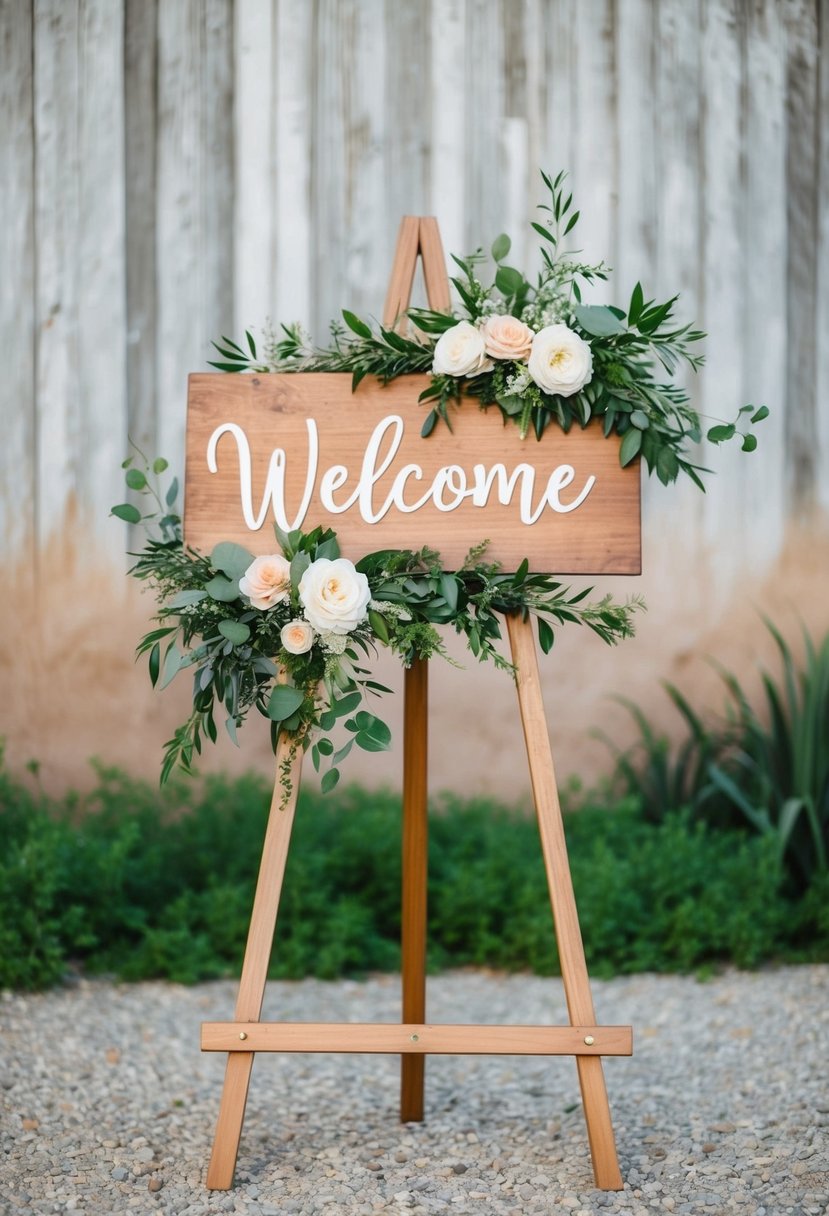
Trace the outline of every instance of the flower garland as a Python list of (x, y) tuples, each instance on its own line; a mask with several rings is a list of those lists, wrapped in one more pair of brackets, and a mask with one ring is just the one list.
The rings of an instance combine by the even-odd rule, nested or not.
[[(448, 657), (438, 627), (446, 624), (465, 637), (472, 655), (509, 671), (513, 668), (496, 647), (502, 632), (497, 614), (520, 612), (535, 617), (541, 649), (547, 654), (554, 643), (553, 624), (583, 623), (610, 645), (633, 634), (633, 613), (644, 605), (637, 596), (620, 605), (609, 597), (586, 604), (587, 590), (573, 594), (550, 576), (531, 573), (526, 562), (512, 575), (486, 559), (486, 543), (472, 549), (460, 570), (448, 574), (435, 550), (374, 552), (355, 564), (341, 556), (334, 531), (318, 527), (308, 532), (275, 530), (280, 552), (255, 558), (237, 543), (221, 542), (208, 557), (183, 548), (180, 517), (175, 511), (176, 484), (163, 496), (157, 477), (168, 467), (162, 458), (151, 464), (140, 454), (126, 461), (128, 486), (151, 501), (146, 514), (131, 504), (119, 504), (112, 513), (131, 522), (142, 522), (159, 534), (149, 538), (130, 573), (151, 586), (159, 600), (158, 625), (139, 642), (138, 655), (147, 654), (152, 685), (164, 688), (183, 669), (193, 670), (192, 713), (166, 744), (160, 779), (164, 782), (177, 764), (189, 773), (204, 738), (216, 741), (218, 712), (232, 741), (251, 708), (270, 719), (273, 748), (281, 731), (287, 733), (295, 747), (309, 748), (315, 769), (327, 766), (322, 778), (322, 790), (331, 790), (339, 779), (339, 766), (355, 745), (369, 751), (387, 750), (392, 739), (388, 725), (365, 707), (369, 698), (391, 691), (373, 679), (365, 661), (383, 645), (396, 653), (407, 667), (415, 658)], [(330, 736), (337, 724), (343, 726), (345, 739), (338, 748)]]
[[(270, 719), (273, 746), (281, 732), (310, 752), (325, 791), (337, 784), (340, 764), (355, 745), (370, 751), (385, 750), (391, 741), (387, 724), (363, 706), (369, 696), (390, 691), (372, 679), (364, 661), (380, 646), (389, 647), (408, 665), (416, 658), (447, 657), (437, 626), (448, 625), (465, 637), (473, 656), (512, 670), (495, 645), (501, 636), (498, 614), (518, 612), (536, 617), (540, 646), (546, 654), (554, 641), (553, 623), (583, 623), (610, 644), (633, 634), (632, 616), (643, 601), (585, 603), (590, 589), (573, 594), (550, 576), (531, 573), (525, 560), (513, 575), (486, 560), (486, 543), (472, 550), (459, 571), (446, 572), (436, 551), (379, 551), (354, 564), (340, 556), (334, 531), (275, 531), (280, 551), (256, 559), (239, 545), (222, 542), (207, 557), (183, 547), (175, 481), (163, 497), (156, 478), (168, 468), (162, 457), (150, 464), (141, 452), (124, 462), (128, 487), (154, 500), (146, 514), (129, 502), (113, 507), (113, 515), (130, 523), (144, 522), (151, 534), (131, 573), (152, 586), (159, 598), (158, 625), (140, 641), (138, 654), (147, 654), (152, 683), (164, 688), (183, 668), (193, 670), (193, 712), (166, 744), (161, 776), (164, 782), (177, 763), (188, 773), (205, 737), (215, 742), (217, 707), (232, 740), (252, 707)], [(504, 233), (490, 247), (495, 277), (486, 287), (479, 276), (483, 252), (454, 260), (460, 312), (409, 309), (414, 334), (369, 324), (348, 310), (332, 325), (330, 346), (315, 349), (297, 324), (267, 330), (262, 354), (248, 331), (245, 348), (227, 337), (214, 344), (222, 359), (211, 365), (226, 372), (351, 372), (353, 389), (368, 375), (386, 383), (405, 373), (430, 374), (420, 400), (428, 407), (421, 433), (425, 439), (468, 396), (540, 439), (548, 426), (598, 425), (621, 438), (620, 463), (625, 466), (638, 457), (666, 485), (682, 474), (704, 489), (689, 449), (702, 441), (701, 421), (684, 389), (671, 381), (683, 363), (697, 371), (703, 358), (693, 349), (706, 335), (674, 320), (675, 296), (660, 304), (648, 299), (637, 282), (627, 309), (583, 303), (581, 289), (609, 276), (605, 263), (588, 265), (564, 247), (579, 218), (561, 172), (554, 180), (541, 173), (549, 195), (533, 228), (541, 238), (542, 269), (534, 283), (505, 262), (512, 245)], [(733, 420), (709, 427), (706, 438), (716, 444), (738, 437), (746, 453), (758, 446), (751, 427), (768, 416), (767, 408), (745, 405)], [(329, 734), (340, 723), (346, 740), (338, 749)], [(281, 777), (286, 798), (289, 766)]]
[[(451, 412), (466, 397), (476, 397), (482, 409), (495, 407), (526, 436), (532, 430), (539, 440), (551, 422), (565, 430), (594, 422), (621, 438), (620, 461), (624, 467), (640, 455), (648, 471), (666, 485), (685, 474), (701, 489), (703, 468), (691, 458), (691, 448), (703, 440), (701, 421), (684, 388), (672, 382), (682, 364), (698, 371), (704, 359), (694, 349), (706, 334), (690, 325), (679, 325), (673, 317), (677, 296), (660, 303), (647, 299), (638, 282), (626, 308), (583, 303), (582, 288), (610, 276), (605, 263), (586, 264), (564, 247), (579, 218), (562, 172), (554, 180), (542, 172), (550, 200), (540, 205), (543, 222), (531, 224), (541, 239), (542, 269), (534, 283), (505, 262), (512, 244), (504, 233), (490, 246), (495, 278), (485, 286), (478, 272), (487, 259), (480, 250), (464, 258), (452, 256), (460, 273), (451, 280), (460, 300), (460, 311), (447, 313), (411, 308), (407, 315), (417, 329), (410, 337), (392, 328), (372, 325), (344, 309), (343, 324), (332, 323), (330, 346), (315, 349), (298, 325), (281, 325), (279, 334), (267, 328), (263, 351), (246, 332), (247, 349), (227, 337), (214, 344), (222, 359), (210, 364), (222, 371), (302, 372), (352, 372), (354, 388), (369, 374), (387, 382), (405, 373), (430, 373), (431, 381), (420, 397), (428, 409), (421, 432), (426, 438), (441, 420), (451, 426)], [(768, 408), (744, 405), (732, 422), (718, 422), (707, 429), (707, 439), (715, 444), (738, 438), (747, 453), (758, 445), (751, 427), (768, 416)]]

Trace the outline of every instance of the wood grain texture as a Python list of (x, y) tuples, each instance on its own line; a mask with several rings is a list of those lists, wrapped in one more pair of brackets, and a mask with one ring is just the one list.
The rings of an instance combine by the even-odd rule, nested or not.
[[(595, 1023), (595, 1017), (569, 864), (552, 754), (541, 692), (536, 650), (531, 623), (509, 615), (507, 624), (512, 660), (517, 670), (516, 685), (555, 928), (563, 984), (571, 1023), (581, 1025)], [(620, 1190), (622, 1186), (602, 1065), (600, 1058), (578, 1055), (577, 1066), (596, 1183), (601, 1189)]]
[[(428, 662), (417, 658), (405, 673), (404, 696), (403, 813), (402, 834), (401, 947), (402, 992), (402, 1021), (406, 1023), (423, 1022), (426, 1016), (427, 889), (428, 841)], [(401, 1087), (400, 1122), (421, 1121), (424, 1115), (424, 1056), (405, 1055), (401, 1061)]]
[[(625, 1026), (571, 1026), (563, 1027), (508, 1025), (428, 1024), (412, 1022), (406, 1024), (376, 1023), (279, 1023), (234, 1021), (225, 1023), (203, 1023), (201, 1030), (201, 1050), (206, 1051), (226, 1051), (243, 1056), (260, 1051), (307, 1053), (338, 1052), (364, 1054), (389, 1054), (406, 1053), (412, 1062), (422, 1061), (424, 1054), (570, 1055), (593, 1057), (603, 1055), (628, 1056), (632, 1054), (632, 1030)], [(595, 1041), (587, 1046), (584, 1038), (591, 1038)]]
[[(300, 780), (303, 752), (282, 735), (279, 740), (275, 761), (275, 783), (260, 865), (235, 1011), (235, 1021), (249, 1023), (259, 1020), (261, 1012)], [(228, 1189), (232, 1185), (254, 1057), (254, 1051), (233, 1053), (228, 1059), (218, 1118), (206, 1182), (208, 1189)], [(282, 782), (287, 778), (288, 796)]]
[(0, 537), (7, 553), (23, 555), (22, 569), (32, 572), (37, 549), (35, 544), (37, 491), (35, 435), (36, 415), (32, 407), (35, 378), (35, 311), (34, 148), (32, 133), (34, 115), (32, 2), (0, 5), (0, 112), (3, 116), (3, 135), (0, 141), (0, 264), (0, 342), (5, 351), (14, 351), (14, 359), (9, 359), (0, 396), (0, 414), (3, 424), (3, 442), (0, 446)]
[(546, 508), (534, 525), (521, 525), (517, 500), (505, 506), (492, 498), (482, 507), (465, 498), (456, 511), (438, 510), (432, 501), (410, 515), (391, 510), (377, 522), (365, 525), (356, 506), (330, 517), (314, 496), (303, 521), (306, 527), (325, 522), (336, 528), (344, 555), (355, 558), (385, 547), (419, 548), (427, 543), (441, 551), (447, 568), (458, 568), (471, 546), (489, 537), (491, 555), (512, 570), (527, 556), (534, 571), (636, 574), (639, 570), (639, 468), (620, 469), (616, 439), (605, 440), (597, 427), (564, 435), (551, 426), (539, 444), (533, 437), (522, 442), (514, 425), (505, 426), (493, 410), (484, 414), (469, 401), (453, 414), (453, 431), (440, 425), (425, 443), (420, 437), (423, 409), (416, 400), (426, 381), (418, 376), (402, 377), (385, 388), (365, 380), (352, 395), (350, 375), (311, 374), (229, 376), (201, 373), (190, 377), (186, 479), (185, 528), (187, 543), (206, 552), (220, 539), (237, 541), (258, 554), (275, 551), (270, 520), (255, 532), (248, 529), (240, 512), (239, 465), (235, 439), (225, 434), (218, 442), (216, 475), (207, 471), (206, 456), (209, 438), (220, 425), (233, 421), (244, 429), (252, 453), (254, 513), (259, 512), (272, 450), (285, 451), (285, 481), (293, 518), (284, 516), (291, 527), (303, 497), (308, 467), (308, 419), (315, 420), (319, 438), (319, 474), (337, 464), (349, 469), (349, 480), (333, 501), (340, 505), (355, 486), (369, 437), (387, 416), (404, 419), (400, 448), (391, 466), (375, 481), (374, 500), (384, 502), (400, 469), (411, 463), (423, 469), (422, 487), (413, 479), (405, 500), (415, 502), (443, 466), (458, 466), (471, 480), (476, 463), (488, 469), (501, 464), (509, 477), (519, 465), (538, 468), (535, 505), (554, 469), (568, 465), (576, 471), (572, 487), (561, 491), (562, 504), (573, 502), (592, 475), (597, 479), (584, 503), (567, 515)]

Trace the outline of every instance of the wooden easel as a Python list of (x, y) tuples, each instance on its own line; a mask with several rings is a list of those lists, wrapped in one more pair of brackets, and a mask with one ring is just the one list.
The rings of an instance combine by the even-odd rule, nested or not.
[[(284, 735), (277, 745), (275, 783), (233, 1022), (203, 1024), (201, 1049), (228, 1052), (226, 1074), (207, 1181), (208, 1189), (227, 1189), (232, 1185), (254, 1056), (257, 1051), (401, 1053), (401, 1121), (423, 1120), (425, 1055), (432, 1054), (528, 1054), (575, 1055), (596, 1184), (606, 1190), (622, 1189), (601, 1056), (632, 1054), (631, 1027), (597, 1026), (574, 896), (541, 691), (535, 643), (530, 622), (511, 615), (506, 620), (535, 805), (538, 818), (569, 1018), (568, 1026), (427, 1025), (425, 995), (427, 851), (427, 663), (418, 660), (405, 673), (404, 708), (402, 915), (402, 1020), (401, 1024), (269, 1023), (260, 1020), (280, 896), (300, 780), (302, 749), (293, 754)], [(403, 217), (384, 313), (384, 324), (396, 325), (409, 304), (417, 260), (421, 258), (429, 305), (438, 311), (450, 307), (449, 284), (436, 220), (431, 217)], [(284, 762), (290, 765), (291, 797), (283, 806), (279, 772)]]

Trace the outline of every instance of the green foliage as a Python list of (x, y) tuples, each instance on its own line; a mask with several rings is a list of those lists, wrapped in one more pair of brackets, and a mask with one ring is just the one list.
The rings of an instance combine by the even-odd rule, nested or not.
[[(73, 966), (135, 980), (160, 976), (184, 983), (239, 973), (271, 791), (259, 776), (170, 784), (158, 792), (113, 770), (100, 769), (98, 786), (88, 798), (53, 801), (31, 793), (0, 769), (0, 826), (6, 846), (0, 861), (0, 986), (34, 989), (54, 984)], [(798, 903), (788, 892), (773, 839), (717, 830), (684, 814), (669, 814), (658, 825), (646, 822), (631, 798), (612, 811), (587, 808), (566, 816), (566, 829), (588, 961), (594, 974), (703, 969), (724, 961), (752, 967), (768, 959), (829, 958), (829, 886), (823, 873)], [(349, 787), (325, 798), (307, 791), (300, 798), (271, 967), (272, 977), (335, 976), (394, 969), (399, 965), (400, 833), (399, 797)], [(444, 797), (430, 817), (429, 957), (431, 969), (472, 964), (553, 973), (558, 966), (536, 825), (531, 817), (488, 800)]]
[[(151, 682), (163, 690), (184, 669), (193, 679), (192, 712), (167, 743), (161, 770), (162, 785), (177, 765), (190, 774), (204, 739), (217, 741), (217, 712), (234, 744), (237, 730), (252, 709), (270, 719), (273, 744), (283, 732), (295, 746), (310, 747), (315, 769), (331, 758), (321, 788), (332, 790), (340, 778), (337, 766), (355, 745), (370, 752), (388, 749), (392, 737), (384, 722), (360, 706), (363, 699), (389, 691), (372, 679), (365, 662), (382, 644), (395, 652), (404, 664), (446, 653), (437, 625), (449, 625), (465, 638), (474, 657), (513, 671), (496, 646), (501, 638), (500, 614), (519, 613), (536, 618), (541, 647), (546, 654), (554, 642), (553, 624), (583, 624), (610, 645), (633, 634), (633, 613), (644, 606), (637, 596), (620, 605), (607, 596), (597, 603), (583, 603), (590, 589), (573, 594), (550, 576), (530, 573), (526, 559), (514, 573), (502, 573), (499, 564), (485, 561), (486, 543), (473, 547), (459, 571), (444, 572), (437, 551), (384, 550), (366, 555), (356, 566), (341, 560), (358, 588), (361, 580), (368, 600), (364, 615), (350, 624), (348, 633), (312, 629), (300, 584), (310, 566), (339, 559), (338, 541), (332, 529), (274, 531), (283, 555), (272, 555), (284, 571), (284, 585), (269, 608), (258, 607), (241, 588), (254, 557), (236, 543), (219, 542), (207, 558), (183, 545), (179, 517), (168, 517), (160, 539), (151, 534), (130, 573), (153, 588), (159, 601), (157, 624), (139, 643), (136, 653), (147, 655)], [(168, 467), (161, 457), (153, 466), (142, 456), (145, 472), (133, 468), (132, 488), (158, 502), (160, 498), (150, 481), (155, 469)], [(300, 653), (285, 648), (282, 629), (299, 623), (309, 631), (308, 647)], [(342, 717), (351, 738), (335, 755), (325, 733)], [(144, 516), (135, 511), (153, 527), (157, 519), (153, 511)], [(273, 685), (280, 669), (286, 682)], [(290, 778), (286, 775), (285, 794), (290, 795)]]
[(703, 722), (676, 687), (667, 684), (667, 692), (683, 716), (687, 734), (674, 749), (638, 708), (628, 704), (641, 732), (636, 745), (618, 758), (617, 774), (623, 789), (641, 796), (646, 817), (655, 822), (680, 807), (687, 806), (695, 817), (716, 826), (745, 829), (771, 841), (797, 889), (804, 891), (814, 877), (829, 872), (829, 634), (819, 646), (804, 632), (805, 663), (799, 667), (789, 645), (772, 623), (766, 622), (780, 655), (781, 670), (777, 678), (763, 671), (763, 706), (755, 707), (734, 672), (720, 670), (728, 695), (726, 719), (710, 724)]
[[(697, 371), (703, 360), (696, 348), (706, 334), (675, 319), (676, 296), (662, 302), (646, 298), (640, 282), (635, 285), (627, 308), (582, 303), (582, 289), (610, 276), (606, 264), (584, 264), (565, 246), (580, 217), (562, 171), (554, 180), (542, 171), (547, 200), (538, 206), (542, 221), (530, 225), (540, 239), (541, 272), (532, 280), (504, 262), (511, 248), (510, 237), (501, 233), (490, 246), (494, 272), (491, 283), (484, 283), (481, 267), (487, 260), (481, 248), (464, 257), (451, 256), (458, 272), (451, 280), (461, 305), (452, 315), (430, 309), (410, 309), (407, 315), (420, 332), (413, 338), (386, 326), (375, 327), (343, 309), (344, 325), (332, 323), (330, 345), (315, 348), (297, 325), (282, 326), (278, 335), (268, 330), (261, 353), (248, 332), (246, 347), (226, 338), (214, 344), (222, 359), (211, 365), (222, 371), (351, 372), (354, 389), (368, 374), (387, 382), (404, 373), (431, 373), (431, 382), (419, 399), (429, 407), (421, 432), (427, 438), (440, 420), (451, 426), (451, 408), (460, 405), (464, 395), (478, 398), (481, 407), (494, 407), (518, 425), (523, 439), (531, 428), (539, 440), (549, 424), (558, 424), (565, 432), (597, 420), (605, 433), (622, 437), (620, 460), (625, 466), (640, 455), (649, 472), (668, 485), (683, 473), (702, 489), (701, 474), (707, 471), (689, 458), (702, 436), (701, 421), (685, 390), (672, 381), (683, 364)], [(534, 334), (553, 325), (565, 325), (590, 346), (592, 375), (578, 391), (563, 394), (547, 392), (535, 382), (526, 362), (494, 355), (485, 368), (468, 377), (433, 372), (434, 343), (460, 320), (478, 326), (494, 315), (511, 315), (523, 321)], [(768, 415), (767, 407), (742, 406), (734, 421), (709, 427), (706, 438), (716, 445), (737, 438), (744, 452), (754, 451), (758, 441), (750, 429)]]

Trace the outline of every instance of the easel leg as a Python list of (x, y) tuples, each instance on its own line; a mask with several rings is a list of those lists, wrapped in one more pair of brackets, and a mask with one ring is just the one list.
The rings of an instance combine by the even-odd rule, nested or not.
[[(517, 669), (517, 690), (552, 907), (569, 1016), (572, 1025), (591, 1025), (596, 1022), (570, 871), (550, 745), (540, 686), (537, 658), (531, 622), (516, 615), (506, 617), (513, 662)], [(601, 1056), (577, 1056), (577, 1065), (596, 1184), (600, 1189), (621, 1190), (623, 1185), (619, 1169)]]
[[(303, 753), (300, 745), (293, 747), (283, 734), (277, 745), (275, 782), (243, 964), (234, 1020), (248, 1022), (260, 1019), (277, 915), (299, 786)], [(207, 1175), (207, 1188), (212, 1189), (229, 1189), (232, 1185), (254, 1057), (254, 1052), (233, 1052), (229, 1055), (212, 1153)], [(285, 776), (291, 786), (283, 806)]]
[[(405, 675), (403, 805), (401, 953), (403, 1022), (420, 1023), (425, 1021), (425, 976), (427, 909), (427, 852), (428, 830), (427, 801), (427, 732), (428, 662), (416, 659)], [(424, 1075), (425, 1055), (402, 1055), (401, 1060), (401, 1092), (400, 1117), (402, 1122), (422, 1121), (424, 1116)]]

